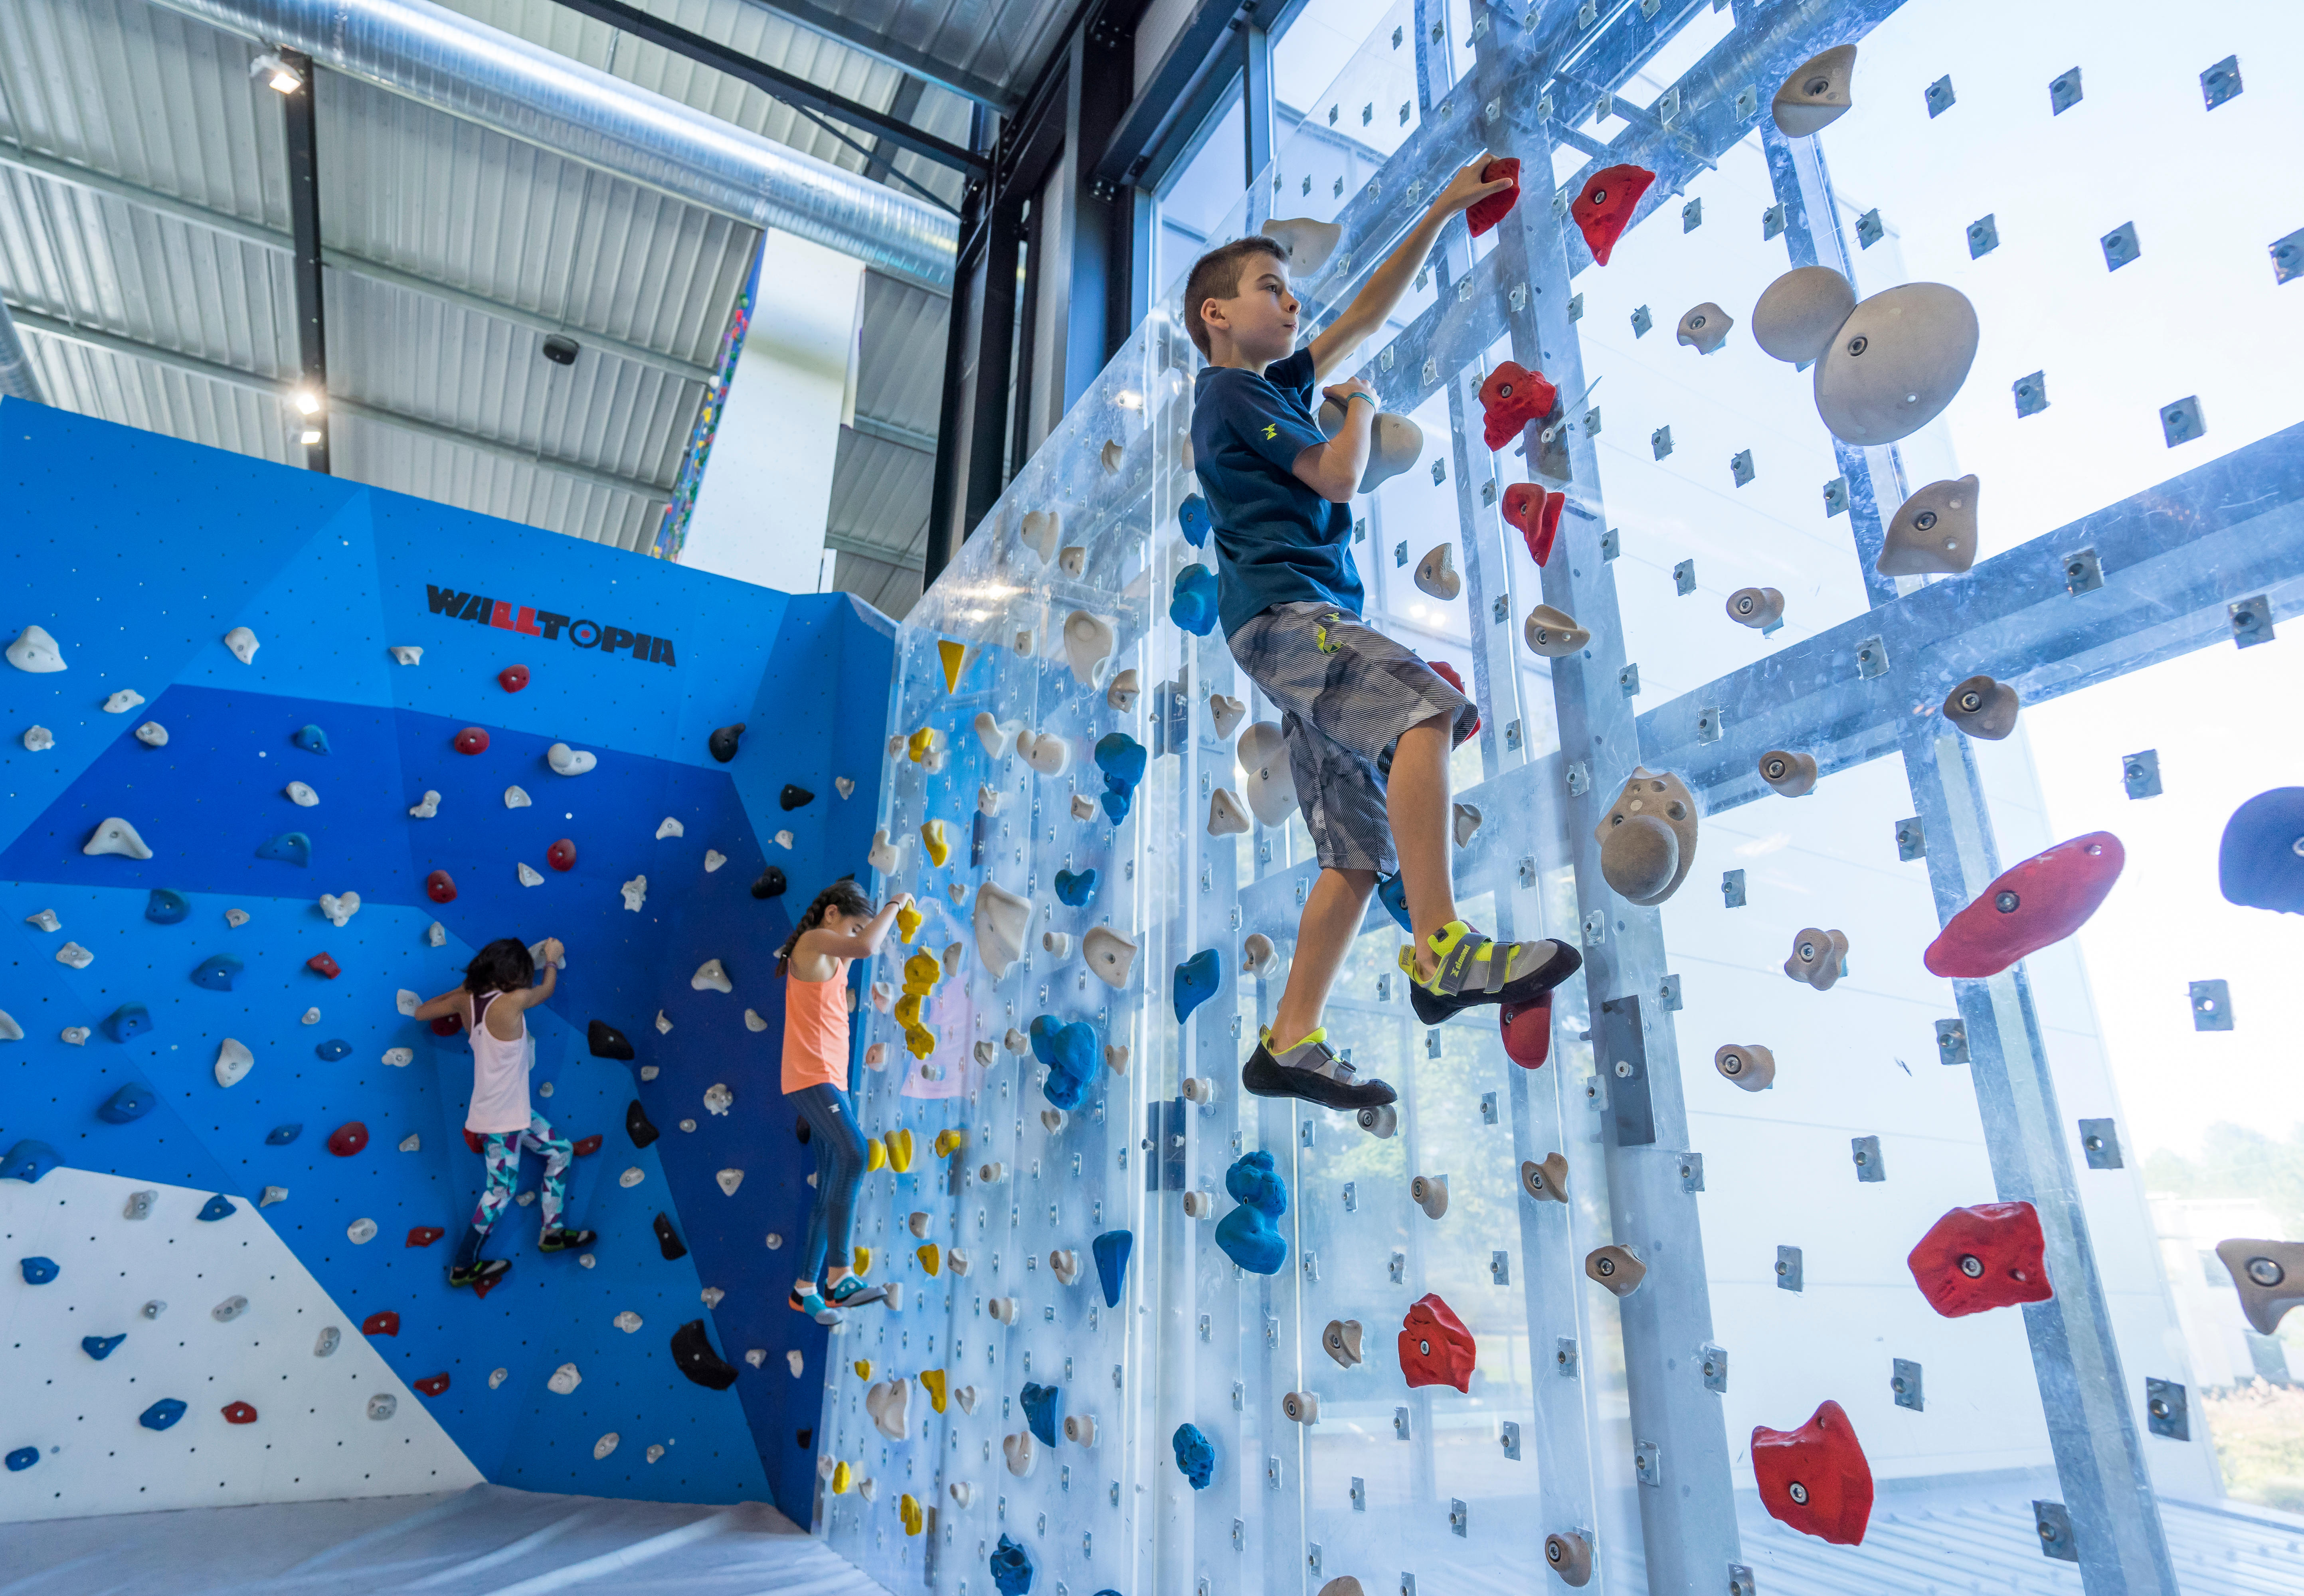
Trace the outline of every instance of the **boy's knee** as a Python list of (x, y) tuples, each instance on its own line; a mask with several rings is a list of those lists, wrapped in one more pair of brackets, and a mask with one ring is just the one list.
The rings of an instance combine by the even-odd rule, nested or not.
[(1373, 870), (1329, 866), (1324, 866), (1323, 874), (1333, 877), (1346, 890), (1364, 900), (1374, 893), (1378, 879), (1377, 874)]

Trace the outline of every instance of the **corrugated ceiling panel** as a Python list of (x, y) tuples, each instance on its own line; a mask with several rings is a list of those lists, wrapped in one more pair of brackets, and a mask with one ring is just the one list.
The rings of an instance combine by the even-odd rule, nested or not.
[(938, 431), (950, 308), (949, 300), (872, 272), (865, 275), (865, 306), (856, 402), (858, 412), (932, 437)]
[(827, 534), (899, 556), (918, 557), (924, 550), (934, 467), (933, 456), (860, 434), (842, 432), (827, 524)]
[(38, 366), (48, 399), (58, 408), (283, 464), (301, 464), (301, 450), (292, 443), (288, 418), (279, 401), (243, 387), (200, 377), (27, 330), (22, 336)]
[(902, 621), (920, 596), (923, 587), (920, 570), (893, 565), (846, 552), (836, 553), (833, 586), (836, 590), (851, 593), (895, 620)]
[(816, 0), (824, 11), (848, 20), (871, 33), (904, 43), (935, 60), (991, 80), (1020, 97), (1029, 87), (1054, 49), (1077, 0)]
[(635, 548), (656, 526), (660, 505), (531, 465), (360, 418), (339, 417), (332, 433), (332, 460), (339, 477), (627, 549)]

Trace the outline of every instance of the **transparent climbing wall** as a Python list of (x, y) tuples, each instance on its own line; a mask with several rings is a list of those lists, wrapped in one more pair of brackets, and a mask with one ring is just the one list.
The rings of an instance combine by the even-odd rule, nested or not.
[[(1345, 1575), (1376, 1593), (1549, 1589), (1548, 1536), (1605, 1592), (1928, 1591), (1955, 1544), (1977, 1588), (2088, 1592), (2281, 1590), (2280, 1448), (2304, 1447), (2275, 1338), (2247, 1331), (2207, 1229), (2279, 1236), (2276, 1203), (2228, 1208), (2210, 1170), (2176, 1207), (2150, 1187), (2122, 1094), (2156, 1068), (2122, 1026), (2130, 1003), (2181, 1005), (2191, 972), (2140, 965), (2164, 872), (2211, 870), (2203, 838), (2169, 845), (2115, 894), (2129, 935), (2055, 942), (1990, 980), (1941, 980), (1920, 959), (1944, 922), (2018, 860), (2093, 826), (2115, 830), (2083, 704), (2117, 692), (2185, 731), (2164, 659), (2233, 642), (2235, 601), (2281, 609), (2304, 577), (2298, 403), (2258, 369), (2297, 338), (2275, 242), (2296, 223), (2251, 188), (2186, 238), (2185, 172), (2231, 173), (2297, 104), (2292, 26), (2263, 12), (2193, 18), (2142, 50), (2088, 5), (2044, 5), (1989, 51), (2004, 18), (1967, 0), (1452, 7), (1404, 0), (1384, 17), (1212, 238), (1297, 215), (1341, 224), (1330, 263), (1296, 286), (1315, 326), (1334, 317), (1456, 167), (1486, 148), (1522, 157), (1523, 200), (1478, 241), (1456, 224), (1354, 367), (1424, 434), (1419, 462), (1351, 506), (1370, 620), (1471, 684), (1483, 725), (1454, 757), (1462, 912), (1495, 934), (1574, 941), (1587, 968), (1556, 996), (1548, 1061), (1515, 1066), (1484, 1010), (1427, 1030), (1406, 1004), (1393, 921), (1374, 906), (1330, 1002), (1331, 1039), (1401, 1094), (1389, 1125), (1241, 1095), (1238, 1069), (1284, 984), (1312, 855), (1300, 818), (1213, 835), (1216, 792), (1242, 793), (1241, 732), (1276, 718), (1223, 646), (1169, 618), (1179, 575), (1215, 559), (1183, 536), (1192, 376), (1177, 283), (1033, 459), (903, 626), (891, 703), (882, 886), (917, 893), (926, 922), (879, 963), (857, 1102), (868, 1135), (911, 1134), (910, 1168), (868, 1177), (858, 1234), (904, 1307), (851, 1314), (825, 1378), (818, 1527), (893, 1591), (987, 1592), (1004, 1535), (1059, 1595), (1315, 1591)], [(1892, 447), (1852, 447), (1822, 426), (1809, 375), (1753, 347), (1752, 305), (1785, 270), (1829, 265), (1867, 296), (1919, 278), (1954, 284), (1978, 308), (1980, 352), (1944, 417)], [(2048, 1300), (1951, 1318), (1930, 1306), (1906, 1257), (1951, 1209), (2024, 1202), (2041, 1220)], [(1828, 1401), (1862, 1452), (1876, 1499), (1859, 1545), (1807, 1533), (1757, 1489), (1755, 1430), (1798, 1431)], [(1684, 781), (1702, 817), (1693, 866), (1668, 902), (1642, 908), (1607, 888), (1596, 833), (1636, 767)], [(1968, 574), (1883, 578), (1870, 563), (1908, 494), (1971, 470), (1984, 477), (1979, 564)], [(1268, 1152), (1290, 1192), (1278, 1272), (1244, 1272), (1215, 1243), (1229, 1165)], [(1767, 103), (1802, 62), (1854, 41), (1854, 110), (1817, 138), (1785, 138)], [(1408, 1383), (1396, 1344), (1410, 1305), (1433, 1293), (1466, 1325), (1476, 1352), (1468, 1389)], [(1567, 208), (1594, 171), (1622, 163), (1657, 179), (1607, 266), (1597, 266)], [(1559, 408), (1498, 452), (1482, 447), (1482, 381), (1509, 359), (1558, 384)], [(1953, 683), (1982, 672), (2018, 687), (2027, 718), (2004, 743), (1965, 738), (1938, 711)], [(1063, 1111), (1025, 1035), (1039, 1018), (1089, 1027), (1097, 1072)], [(1540, 569), (1499, 503), (1521, 481), (1566, 494), (1557, 549)], [(1029, 906), (1020, 958), (997, 971), (977, 929), (987, 883)], [(916, 1385), (897, 1440), (867, 1410), (874, 1383), (936, 1371), (954, 1396), (938, 1413)], [(1142, 747), (1146, 774), (1115, 823), (1096, 747), (1116, 732)], [(1593, 640), (1566, 659), (1535, 654), (1522, 624), (1539, 603), (1573, 614)], [(1025, 1386), (1057, 1387), (1075, 1431), (1021, 1454)], [(2161, 236), (2247, 315), (2217, 321), (2148, 252)], [(1675, 340), (1683, 313), (1709, 301), (1738, 324), (1712, 356)], [(1817, 760), (1814, 791), (1778, 797), (1758, 771), (1779, 749)], [(1820, 985), (1787, 978), (1787, 958), (1837, 931), (1848, 950)], [(1175, 972), (1213, 950), (1217, 988), (1180, 1023)], [(1116, 985), (1090, 970), (1082, 939), (1101, 927), (1134, 950)], [(1738, 625), (1727, 600), (1747, 587), (1783, 595), (1782, 627)], [(2198, 384), (2216, 429), (2179, 437), (2158, 412)], [(1171, 1438), (1190, 1423), (1214, 1447), (1204, 1490), (1179, 1472)], [(906, 960), (926, 948), (939, 968), (907, 1046)], [(1091, 1243), (1125, 1230), (1133, 1252), (1108, 1306)], [(2262, 1091), (2259, 1067), (2195, 1051), (2201, 1079)], [(1444, 545), (1463, 585), (1444, 600), (1410, 578)], [(2130, 215), (2148, 253), (2113, 266), (2102, 239)], [(1619, 1296), (1597, 1265), (1615, 1246), (1645, 1272)], [(1768, 1089), (1742, 1090), (1727, 1067), (1771, 1055)], [(2266, 64), (2235, 98), (2219, 56)], [(2224, 1435), (2257, 1448), (2240, 1492)], [(2109, 327), (2165, 326), (2148, 351)], [(2229, 759), (2218, 795), (2255, 790)], [(2032, 725), (2066, 728), (2036, 759)], [(1211, 695), (1242, 701), (1221, 733)]]

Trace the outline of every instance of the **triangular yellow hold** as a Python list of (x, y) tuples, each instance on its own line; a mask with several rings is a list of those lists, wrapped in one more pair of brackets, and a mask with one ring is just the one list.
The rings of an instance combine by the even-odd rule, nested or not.
[(945, 1412), (947, 1400), (947, 1379), (945, 1370), (924, 1370), (918, 1378), (928, 1396), (933, 1411), (940, 1415)]
[(974, 650), (970, 646), (949, 639), (939, 639), (937, 646), (948, 692), (956, 692), (959, 681), (972, 661)]

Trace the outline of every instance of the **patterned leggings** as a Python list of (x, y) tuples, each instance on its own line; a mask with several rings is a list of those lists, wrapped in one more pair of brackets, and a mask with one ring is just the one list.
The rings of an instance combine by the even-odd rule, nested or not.
[(548, 1121), (534, 1113), (526, 1131), (491, 1134), (482, 1139), (487, 1183), (470, 1223), (484, 1234), (492, 1228), (512, 1201), (518, 1178), (521, 1153), (524, 1150), (536, 1152), (546, 1161), (540, 1193), (544, 1230), (556, 1229), (564, 1202), (566, 1173), (573, 1153), (571, 1141), (555, 1137)]

